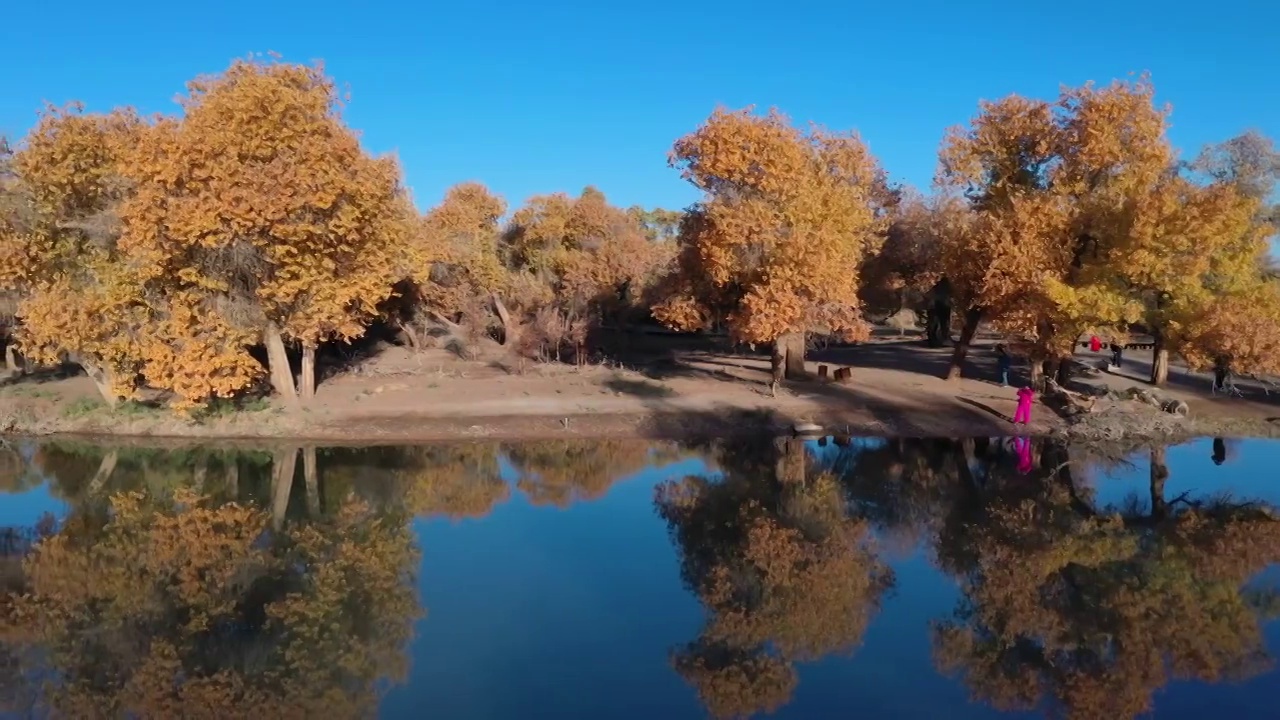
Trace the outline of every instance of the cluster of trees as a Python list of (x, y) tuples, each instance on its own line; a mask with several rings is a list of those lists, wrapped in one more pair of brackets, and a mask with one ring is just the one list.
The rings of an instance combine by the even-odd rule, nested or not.
[(796, 127), (781, 114), (720, 110), (674, 146), (668, 161), (704, 196), (684, 212), (613, 207), (597, 189), (537, 196), (513, 211), (480, 183), (450, 188), (440, 205), (420, 216), (404, 189), (394, 160), (368, 156), (342, 118), (336, 85), (317, 67), (246, 59), (219, 75), (191, 82), (179, 117), (144, 118), (127, 109), (100, 115), (50, 107), (17, 148), (0, 147), (0, 325), (11, 366), (15, 347), (34, 362), (72, 361), (84, 367), (111, 404), (148, 386), (168, 393), (180, 408), (238, 395), (266, 377), (282, 399), (296, 403), (314, 394), (316, 349), (323, 343), (358, 338), (375, 322), (397, 327), (411, 346), (434, 334), (494, 338), (525, 356), (553, 360), (582, 355), (591, 327), (650, 318), (684, 332), (723, 327), (737, 343), (772, 345), (775, 380), (804, 376), (805, 335), (814, 331), (856, 341), (868, 333), (867, 311), (912, 308), (926, 312), (931, 343), (950, 343), (952, 313), (963, 322), (950, 374), (957, 376), (974, 333), (985, 321), (1012, 335), (1037, 372), (1060, 364), (1083, 332), (1118, 340), (1137, 329), (1155, 337), (1154, 383), (1164, 382), (1170, 352), (1198, 366), (1214, 363), (1249, 372), (1280, 371), (1280, 293), (1266, 251), (1280, 214), (1268, 205), (1280, 167), (1272, 141), (1250, 132), (1181, 162), (1166, 137), (1167, 117), (1146, 80), (1065, 89), (1054, 102), (1014, 96), (983, 104), (971, 122), (946, 134), (932, 196), (895, 186), (857, 135)]
[(18, 148), (0, 147), (0, 331), (9, 336), (7, 359), (15, 364), (14, 346), (33, 363), (73, 362), (83, 367), (109, 403), (134, 397), (143, 386), (167, 392), (180, 408), (242, 393), (267, 375), (277, 395), (292, 403), (314, 394), (316, 348), (328, 341), (357, 339), (378, 319), (401, 326), (410, 343), (419, 342), (426, 324), (489, 333), (527, 354), (551, 357), (582, 346), (588, 321), (622, 321), (631, 309), (647, 305), (646, 292), (667, 255), (677, 218), (670, 212), (615, 208), (593, 187), (574, 197), (559, 193), (534, 198), (509, 216), (504, 201), (472, 182), (450, 189), (442, 204), (420, 217), (409, 198), (394, 159), (369, 157), (342, 119), (337, 88), (319, 67), (249, 60), (235, 62), (225, 73), (191, 82), (179, 117), (144, 118), (129, 109), (90, 115), (78, 107), (48, 108)]
[(1131, 329), (1142, 329), (1155, 339), (1154, 384), (1165, 382), (1170, 353), (1178, 353), (1196, 368), (1216, 363), (1249, 373), (1280, 370), (1280, 287), (1273, 278), (1267, 242), (1280, 216), (1267, 204), (1280, 174), (1280, 157), (1271, 141), (1252, 132), (1205, 150), (1191, 162), (1180, 162), (1166, 136), (1168, 110), (1154, 105), (1154, 88), (1146, 80), (1064, 89), (1055, 103), (1015, 97), (984, 103), (968, 126), (949, 131), (941, 151), (936, 196), (928, 199), (904, 197), (896, 221), (903, 224), (881, 262), (890, 279), (929, 296), (930, 310), (941, 317), (958, 310), (964, 321), (951, 371), (955, 375), (978, 325), (985, 320), (1014, 335), (1035, 368), (1059, 366), (1084, 332), (1123, 342)]

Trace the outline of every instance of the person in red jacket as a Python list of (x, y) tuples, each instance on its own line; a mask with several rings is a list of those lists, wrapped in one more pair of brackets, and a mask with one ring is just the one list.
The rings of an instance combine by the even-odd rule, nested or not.
[(1095, 335), (1091, 337), (1089, 344), (1090, 350), (1095, 353), (1099, 352), (1101, 350), (1102, 344), (1099, 338)]
[(1018, 403), (1013, 420), (1014, 424), (1021, 423), (1025, 425), (1029, 425), (1032, 404), (1034, 400), (1035, 392), (1030, 386), (1025, 386), (1017, 391)]

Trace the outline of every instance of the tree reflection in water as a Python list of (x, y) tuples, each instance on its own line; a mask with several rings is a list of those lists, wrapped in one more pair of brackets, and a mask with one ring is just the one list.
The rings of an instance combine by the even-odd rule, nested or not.
[(405, 520), (378, 514), (356, 498), (342, 503), (332, 514), (273, 531), (270, 512), (235, 503), (221, 503), (181, 487), (163, 501), (146, 491), (120, 492), (110, 497), (108, 516), (75, 513), (36, 545), (22, 565), (22, 594), (7, 595), (0, 624), (9, 667), (24, 681), (6, 699), (22, 708), (69, 717), (364, 717), (376, 708), (380, 681), (402, 679), (413, 625), (421, 612), (414, 586), (418, 556)]
[(955, 616), (934, 626), (935, 655), (940, 670), (962, 676), (976, 697), (1001, 709), (1042, 709), (1055, 716), (1073, 718), (1131, 718), (1150, 710), (1152, 694), (1172, 679), (1216, 680), (1249, 677), (1269, 666), (1261, 626), (1279, 604), (1276, 590), (1250, 587), (1250, 579), (1280, 558), (1280, 523), (1273, 507), (1221, 497), (1166, 496), (1169, 473), (1163, 448), (1149, 449), (1149, 490), (1147, 499), (1131, 498), (1119, 507), (1102, 507), (1095, 501), (1087, 476), (1131, 453), (1072, 448), (1053, 442), (1036, 442), (1034, 473), (1021, 475), (1017, 456), (1004, 444), (979, 441), (893, 441), (842, 461), (857, 501), (884, 525), (927, 523), (915, 532), (933, 546), (938, 564), (961, 582), (962, 600)]
[(814, 459), (797, 439), (723, 446), (714, 458), (722, 474), (716, 478), (693, 476), (659, 486), (656, 499), (658, 513), (668, 522), (681, 556), (684, 581), (706, 606), (709, 615), (700, 637), (675, 653), (674, 665), (714, 715), (724, 717), (772, 711), (788, 702), (797, 680), (793, 664), (855, 650), (893, 579), (890, 570), (876, 556), (868, 522), (850, 515), (844, 493), (834, 474), (814, 471)]
[[(1135, 449), (1083, 448), (1036, 440), (1024, 454), (1007, 440), (878, 440), (819, 450), (794, 439), (685, 444), (574, 440), (351, 449), (284, 446), (266, 451), (111, 449), (64, 443), (0, 445), (0, 488), (19, 491), (42, 483), (70, 509), (61, 521), (6, 534), (0, 565), (0, 698), (10, 710), (42, 709), (69, 716), (359, 716), (373, 714), (384, 683), (402, 676), (413, 624), (422, 612), (414, 590), (418, 556), (407, 522), (413, 516), (462, 519), (484, 517), (518, 489), (535, 505), (563, 506), (599, 497), (620, 479), (643, 468), (691, 456), (703, 458), (710, 472), (659, 485), (655, 502), (681, 557), (683, 580), (707, 610), (702, 633), (672, 654), (673, 665), (717, 717), (775, 710), (788, 702), (797, 683), (796, 664), (854, 652), (895, 578), (883, 558), (886, 547), (929, 548), (936, 565), (959, 583), (961, 604), (931, 630), (938, 669), (962, 678), (975, 697), (1002, 709), (1037, 709), (1065, 718), (1130, 718), (1150, 709), (1152, 694), (1171, 680), (1245, 678), (1268, 666), (1261, 625), (1280, 605), (1276, 590), (1249, 584), (1261, 570), (1280, 560), (1280, 521), (1274, 509), (1258, 503), (1167, 492), (1171, 472), (1163, 448), (1137, 449), (1150, 466), (1146, 492), (1111, 506), (1098, 501), (1091, 477), (1132, 457)], [(1212, 459), (1228, 461), (1230, 447), (1215, 441)]]

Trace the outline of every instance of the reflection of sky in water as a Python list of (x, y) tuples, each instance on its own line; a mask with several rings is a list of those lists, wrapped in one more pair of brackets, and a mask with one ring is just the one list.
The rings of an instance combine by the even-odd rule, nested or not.
[[(655, 483), (704, 471), (702, 462), (690, 460), (635, 474), (614, 484), (601, 498), (566, 508), (534, 507), (518, 492), (482, 520), (419, 519), (413, 524), (424, 558), (419, 583), (428, 616), (417, 626), (408, 683), (392, 688), (381, 709), (382, 717), (501, 718), (698, 718), (706, 716), (694, 693), (668, 664), (670, 651), (698, 637), (704, 610), (681, 583), (678, 556), (652, 503)], [(1031, 718), (1035, 714), (1002, 714), (970, 701), (962, 682), (937, 674), (931, 654), (930, 621), (949, 618), (959, 597), (953, 581), (934, 570), (925, 551), (886, 554), (897, 579), (853, 657), (798, 664), (799, 682), (792, 699), (774, 718)], [(1280, 502), (1280, 444), (1261, 441), (1229, 441), (1229, 459), (1222, 467), (1212, 464), (1210, 439), (1168, 449), (1167, 498), (1190, 490), (1196, 497), (1230, 488), (1235, 496)], [(1155, 694), (1156, 718), (1275, 718), (1277, 671), (1240, 684), (1173, 683)], [(1093, 481), (1100, 504), (1122, 503), (1127, 495), (1147, 498), (1148, 460), (1145, 454)], [(41, 487), (0, 499), (0, 525), (27, 525), (45, 511), (64, 514), (66, 506)], [(1280, 655), (1280, 623), (1272, 622), (1266, 635), (1271, 652)], [(1260, 581), (1280, 583), (1279, 567)], [(515, 471), (504, 461), (502, 474), (511, 481)], [(839, 448), (810, 446), (817, 453), (837, 452)]]

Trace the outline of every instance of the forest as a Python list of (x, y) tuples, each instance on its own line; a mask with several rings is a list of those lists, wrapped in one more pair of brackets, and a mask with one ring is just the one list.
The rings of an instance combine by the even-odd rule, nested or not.
[(513, 356), (542, 362), (580, 362), (591, 356), (594, 333), (655, 323), (680, 332), (725, 332), (733, 343), (771, 349), (774, 383), (802, 378), (809, 335), (851, 343), (866, 339), (873, 324), (907, 310), (924, 316), (930, 346), (955, 346), (948, 377), (958, 377), (979, 326), (1003, 333), (1037, 378), (1056, 373), (1084, 333), (1117, 342), (1141, 333), (1154, 339), (1153, 384), (1164, 383), (1172, 355), (1194, 368), (1217, 367), (1257, 374), (1280, 372), (1280, 281), (1268, 250), (1280, 216), (1272, 203), (1280, 159), (1272, 140), (1252, 131), (1181, 157), (1168, 138), (1170, 108), (1158, 104), (1149, 78), (1063, 88), (1056, 99), (1007, 98), (978, 102), (976, 115), (943, 136), (934, 185), (925, 192), (895, 183), (857, 134), (797, 124), (776, 110), (719, 109), (673, 145), (666, 162), (702, 196), (686, 210), (615, 206), (595, 187), (531, 197), (517, 208), (476, 181), (457, 184), (424, 213), (410, 196), (395, 158), (371, 156), (342, 117), (344, 98), (321, 66), (251, 58), (189, 83), (175, 116), (145, 117), (129, 108), (94, 114), (77, 105), (45, 108), (26, 138), (0, 145), (0, 336), (10, 374), (65, 362), (82, 367), (110, 406), (152, 392), (183, 413), (220, 399), (272, 392), (287, 406), (305, 405), (315, 394), (318, 351), (380, 332), (413, 349), (444, 338), (492, 338)]

